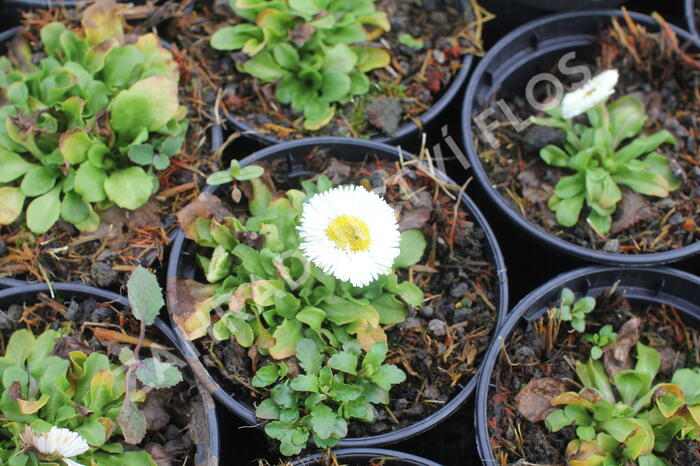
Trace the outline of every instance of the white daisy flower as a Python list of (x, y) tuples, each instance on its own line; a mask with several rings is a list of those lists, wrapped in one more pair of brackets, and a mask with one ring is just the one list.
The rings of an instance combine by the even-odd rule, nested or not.
[(25, 450), (33, 451), (38, 456), (41, 461), (55, 461), (60, 460), (69, 466), (82, 466), (81, 464), (71, 460), (69, 458), (85, 453), (89, 448), (88, 444), (81, 435), (68, 429), (62, 428), (52, 427), (49, 432), (38, 434), (26, 424), (24, 432), (20, 433), (20, 440), (25, 444)]
[(570, 119), (587, 111), (605, 100), (614, 93), (614, 89), (619, 79), (619, 74), (616, 68), (602, 72), (575, 90), (566, 94), (561, 102), (562, 112), (562, 116), (566, 119)]
[(393, 209), (378, 195), (359, 186), (342, 186), (315, 195), (305, 204), (302, 214), (301, 224), (298, 228), (302, 240), (301, 249), (309, 259), (326, 273), (330, 274), (341, 280), (350, 282), (357, 287), (366, 286), (379, 276), (388, 272), (399, 253), (400, 234)]

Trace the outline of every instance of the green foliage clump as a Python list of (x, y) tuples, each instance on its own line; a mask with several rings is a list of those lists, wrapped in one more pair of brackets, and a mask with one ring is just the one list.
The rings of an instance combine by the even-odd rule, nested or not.
[[(374, 404), (387, 403), (391, 386), (405, 380), (405, 374), (397, 367), (385, 363), (387, 339), (382, 326), (397, 324), (406, 320), (409, 306), (421, 307), (424, 298), (421, 290), (409, 281), (400, 281), (394, 270), (361, 289), (324, 273), (299, 251), (300, 238), (297, 230), (305, 201), (314, 194), (333, 188), (327, 177), (321, 175), (316, 183), (303, 181), (302, 190), (291, 189), (275, 197), (260, 178), (249, 179), (248, 216), (214, 218), (198, 217), (183, 226), (187, 236), (208, 249), (206, 255), (198, 255), (197, 259), (209, 284), (200, 284), (190, 290), (196, 301), (189, 315), (175, 318), (190, 339), (201, 337), (210, 329), (215, 340), (235, 339), (242, 347), (254, 347), (258, 354), (281, 362), (260, 367), (252, 380), (253, 386), (270, 387), (269, 396), (257, 408), (258, 418), (274, 421), (267, 424), (266, 433), (281, 442), (281, 452), (286, 455), (298, 454), (310, 438), (319, 447), (332, 447), (347, 434), (347, 421), (352, 419), (369, 422), (374, 418)], [(412, 266), (421, 259), (426, 243), (421, 231), (409, 230), (402, 234), (399, 256), (394, 264), (395, 268)], [(212, 309), (226, 303), (229, 308), (212, 325), (210, 314)], [(303, 370), (290, 372), (286, 360), (295, 356)], [(215, 182), (235, 179), (236, 173), (216, 175)]]
[(667, 466), (667, 461), (654, 453), (664, 453), (674, 440), (698, 440), (700, 436), (700, 368), (685, 368), (676, 370), (670, 383), (659, 383), (652, 385), (660, 366), (660, 356), (657, 350), (640, 343), (636, 343), (636, 367), (617, 371), (612, 378), (612, 386), (601, 362), (591, 358), (585, 364), (577, 360), (577, 374), (584, 387), (580, 393), (568, 392), (555, 397), (551, 402), (553, 406), (562, 406), (549, 414), (545, 421), (549, 430), (555, 432), (567, 426), (575, 426), (577, 438), (569, 443), (566, 454), (569, 463), (581, 466), (616, 466), (635, 461), (644, 466)]
[(573, 292), (568, 288), (564, 288), (561, 293), (560, 298), (560, 305), (557, 311), (557, 318), (561, 321), (565, 321), (570, 322), (573, 329), (581, 334), (585, 331), (585, 316), (595, 308), (596, 303), (595, 298), (587, 296), (576, 300)]
[(605, 234), (610, 230), (613, 214), (623, 195), (618, 185), (624, 185), (641, 194), (659, 197), (665, 197), (680, 186), (680, 180), (673, 174), (668, 159), (654, 150), (664, 143), (677, 144), (672, 135), (665, 130), (646, 136), (640, 134), (648, 117), (641, 101), (634, 96), (626, 96), (607, 105), (603, 102), (587, 112), (588, 126), (562, 117), (560, 105), (549, 111), (550, 118), (533, 118), (534, 122), (540, 125), (558, 128), (566, 132), (566, 142), (563, 148), (553, 145), (549, 145), (540, 150), (540, 156), (547, 164), (572, 170), (576, 174), (562, 177), (557, 184), (549, 201), (549, 207), (555, 212), (558, 223), (567, 227), (575, 226), (585, 201), (590, 210), (586, 221), (600, 234)]
[(4, 355), (0, 360), (0, 405), (3, 415), (0, 433), (0, 464), (13, 466), (41, 464), (34, 453), (26, 451), (19, 437), (27, 424), (37, 433), (47, 432), (54, 426), (69, 429), (81, 435), (91, 447), (87, 452), (73, 459), (83, 464), (118, 465), (128, 464), (155, 465), (150, 455), (144, 451), (126, 451), (116, 438), (120, 432), (117, 420), (125, 397), (125, 374), (122, 367), (111, 363), (106, 355), (95, 352), (87, 355), (81, 351), (71, 351), (68, 360), (52, 354), (57, 340), (64, 336), (61, 331), (47, 330), (36, 338), (28, 329), (15, 331), (9, 341)]
[(95, 208), (105, 208), (113, 204), (131, 210), (141, 207), (159, 187), (156, 172), (169, 166), (171, 158), (180, 152), (187, 128), (186, 109), (179, 104), (178, 91), (179, 71), (171, 53), (162, 47), (154, 34), (145, 34), (132, 43), (125, 41), (122, 20), (113, 1), (103, 0), (84, 10), (82, 31), (77, 32), (66, 28), (62, 23), (52, 22), (39, 31), (45, 56), (36, 64), (31, 60), (29, 44), (20, 41), (14, 49), (20, 54), (11, 62), (6, 56), (0, 57), (0, 87), (4, 90), (0, 103), (0, 225), (12, 224), (24, 211), (28, 228), (38, 234), (46, 232), (60, 218), (84, 231), (95, 231), (101, 222)]
[[(129, 296), (133, 313), (142, 323), (142, 330), (136, 352), (124, 347), (120, 355), (121, 365), (111, 363), (107, 355), (96, 352), (71, 351), (66, 359), (53, 354), (57, 342), (68, 334), (68, 330), (47, 330), (36, 338), (30, 330), (23, 329), (15, 331), (9, 339), (4, 356), (0, 357), (0, 409), (2, 413), (0, 436), (0, 465), (27, 466), (47, 463), (22, 444), (20, 435), (28, 425), (36, 434), (48, 432), (52, 427), (66, 428), (81, 435), (91, 449), (71, 460), (88, 465), (122, 466), (126, 464), (145, 465), (157, 465), (147, 451), (126, 451), (119, 438), (120, 434), (127, 443), (139, 444), (146, 434), (146, 418), (134, 403), (146, 401), (148, 387), (157, 389), (171, 387), (183, 380), (177, 368), (154, 357), (141, 360), (138, 353), (144, 339), (145, 325), (152, 323), (163, 304), (162, 293), (153, 275), (140, 267), (133, 274), (129, 286)], [(134, 386), (132, 372), (142, 384), (141, 388)]]
[[(219, 50), (241, 50), (249, 56), (248, 60), (237, 65), (238, 70), (251, 75), (265, 82), (276, 82), (276, 99), (283, 104), (289, 104), (304, 115), (306, 129), (315, 130), (328, 124), (334, 113), (334, 104), (347, 102), (351, 97), (366, 94), (371, 87), (366, 72), (389, 65), (390, 53), (382, 48), (359, 45), (370, 40), (375, 35), (391, 28), (386, 14), (375, 9), (374, 0), (354, 0), (350, 2), (343, 0), (229, 0), (230, 6), (236, 14), (248, 22), (222, 28), (214, 33), (211, 39), (212, 47)], [(367, 27), (375, 28), (368, 34)]]

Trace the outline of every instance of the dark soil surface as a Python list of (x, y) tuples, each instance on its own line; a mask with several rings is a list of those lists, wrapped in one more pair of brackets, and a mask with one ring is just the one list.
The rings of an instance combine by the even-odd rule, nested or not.
[[(173, 213), (198, 194), (202, 172), (211, 171), (211, 139), (207, 136), (211, 125), (210, 107), (203, 104), (201, 94), (207, 85), (194, 73), (196, 69), (189, 56), (175, 49), (173, 54), (180, 67), (180, 104), (188, 106), (190, 123), (188, 137), (181, 153), (171, 161), (170, 167), (159, 173), (161, 188), (146, 205), (135, 211), (130, 211), (113, 206), (98, 213), (103, 221), (97, 231), (81, 233), (73, 226), (60, 219), (49, 231), (41, 235), (35, 235), (24, 227), (24, 215), (11, 225), (0, 227), (0, 276), (35, 282), (62, 282), (81, 281), (87, 284), (119, 292), (128, 277), (128, 273), (138, 265), (149, 267), (164, 267), (164, 251), (177, 224)], [(76, 10), (62, 9), (38, 10), (25, 18), (25, 27), (19, 34), (30, 41), (34, 59), (40, 59), (43, 53), (39, 39), (39, 29), (49, 22), (59, 20), (70, 27), (78, 28), (81, 8)], [(141, 7), (135, 7), (130, 16), (141, 18), (126, 31), (132, 34), (144, 34), (151, 23), (161, 21), (166, 10)], [(5, 105), (4, 96), (0, 95), (0, 105)]]
[[(578, 392), (581, 388), (571, 360), (586, 361), (589, 357), (591, 345), (579, 340), (579, 334), (569, 334), (569, 323), (562, 323), (552, 346), (546, 330), (551, 327), (546, 317), (541, 317), (527, 329), (518, 328), (508, 337), (506, 347), (507, 359), (501, 354), (491, 377), (492, 387), (489, 394), (488, 421), (492, 449), (498, 464), (514, 463), (520, 459), (536, 464), (566, 464), (564, 453), (568, 443), (576, 437), (574, 427), (567, 427), (556, 433), (550, 433), (543, 422), (531, 423), (519, 412), (515, 398), (519, 391), (533, 378), (543, 377), (552, 378), (565, 384), (567, 390)], [(610, 294), (606, 292), (597, 298), (596, 309), (586, 317), (586, 333), (597, 332), (602, 325), (611, 324), (617, 333), (624, 323), (636, 316), (641, 317), (640, 342), (653, 347), (662, 354), (662, 364), (654, 383), (669, 381), (677, 368), (696, 367), (700, 362), (698, 355), (699, 330), (685, 326), (674, 308), (656, 305), (632, 304), (619, 293)], [(676, 442), (662, 455), (673, 465), (700, 464), (700, 446), (694, 441)], [(550, 304), (557, 307), (558, 301)]]
[[(623, 187), (623, 198), (618, 204), (610, 232), (604, 238), (598, 235), (586, 224), (588, 209), (585, 205), (577, 224), (570, 228), (559, 226), (547, 202), (558, 180), (573, 171), (548, 165), (539, 158), (539, 149), (548, 144), (561, 144), (563, 133), (556, 129), (533, 126), (518, 134), (502, 115), (503, 125), (495, 133), (501, 146), (494, 150), (483, 140), (474, 140), (480, 149), (479, 155), (492, 183), (511, 207), (540, 228), (567, 241), (588, 248), (607, 252), (629, 254), (652, 253), (677, 249), (697, 241), (700, 230), (700, 77), (700, 63), (682, 52), (670, 42), (659, 46), (659, 35), (633, 34), (623, 23), (621, 27), (633, 45), (630, 49), (621, 46), (618, 33), (611, 29), (602, 33), (594, 53), (595, 59), (581, 62), (595, 75), (604, 69), (617, 68), (621, 77), (612, 100), (627, 95), (635, 95), (643, 101), (649, 118), (643, 133), (650, 134), (666, 128), (678, 142), (678, 150), (667, 144), (656, 150), (670, 159), (673, 172), (682, 179), (682, 187), (671, 192), (668, 198), (644, 196)], [(521, 122), (533, 114), (533, 109), (520, 97), (525, 95), (523, 87), (515, 90), (516, 97), (505, 97)], [(556, 72), (556, 62), (550, 68), (544, 67), (541, 71), (551, 71), (565, 83), (578, 82), (579, 76), (565, 77)], [(540, 89), (539, 102), (545, 101), (545, 89)], [(638, 63), (629, 50), (633, 47), (639, 57)], [(585, 116), (580, 116), (581, 122), (587, 122)]]
[[(497, 320), (497, 280), (495, 268), (488, 255), (484, 232), (471, 221), (468, 213), (454, 208), (454, 202), (421, 171), (410, 169), (394, 178), (398, 165), (375, 161), (370, 153), (364, 162), (349, 164), (330, 157), (325, 151), (319, 150), (306, 155), (302, 169), (308, 172), (326, 174), (335, 185), (351, 183), (383, 187), (388, 202), (401, 211), (400, 229), (422, 229), (429, 246), (420, 264), (413, 267), (408, 278), (423, 290), (428, 301), (421, 310), (411, 309), (405, 322), (386, 329), (389, 346), (388, 361), (401, 367), (407, 374), (407, 381), (392, 388), (390, 404), (386, 407), (378, 406), (373, 424), (354, 422), (349, 425), (349, 438), (380, 434), (411, 425), (438, 410), (458, 392), (475, 373)], [(238, 400), (251, 406), (267, 397), (264, 390), (251, 389), (253, 366), (247, 350), (234, 341), (216, 342), (207, 337), (194, 341), (203, 356), (203, 361), (222, 386)], [(290, 179), (289, 173), (300, 168), (290, 169), (285, 160), (279, 160), (267, 169), (276, 190), (298, 188), (298, 180)], [(248, 208), (231, 205), (229, 192), (221, 197), (235, 215), (245, 215)], [(426, 188), (415, 195), (412, 202), (400, 198), (402, 186), (408, 189)], [(265, 364), (258, 355), (257, 368)], [(399, 280), (406, 280), (405, 270)], [(245, 199), (239, 205), (247, 206)], [(197, 279), (205, 282), (201, 274)]]
[[(317, 131), (311, 132), (303, 129), (301, 114), (274, 100), (274, 83), (261, 84), (259, 80), (236, 70), (235, 63), (248, 57), (241, 52), (220, 52), (210, 48), (208, 37), (221, 27), (238, 23), (226, 1), (198, 1), (194, 13), (177, 19), (164, 34), (172, 36), (187, 50), (207, 64), (209, 76), (223, 91), (207, 97), (208, 103), (219, 106), (219, 114), (229, 114), (262, 132), (284, 140), (327, 135), (367, 138), (395, 133), (401, 125), (414, 121), (438, 100), (460, 68), (465, 54), (481, 54), (481, 35), (482, 10), (461, 12), (460, 0), (425, 0), (417, 2), (409, 1), (385, 0), (377, 3), (378, 9), (388, 12), (392, 30), (380, 36), (376, 43), (390, 50), (393, 57), (390, 67), (369, 72), (370, 81), (375, 84), (369, 94), (356, 98), (341, 108), (338, 115), (331, 123)], [(399, 33), (407, 33), (416, 38), (424, 40), (424, 49), (418, 50), (398, 42)]]
[[(14, 303), (0, 311), (0, 352), (4, 354), (5, 347), (12, 331), (22, 328), (30, 329), (36, 336), (49, 329), (70, 328), (70, 334), (58, 341), (54, 350), (54, 355), (66, 358), (71, 351), (100, 352), (108, 355), (114, 364), (120, 364), (118, 356), (122, 348), (127, 347), (133, 349), (138, 338), (140, 325), (129, 313), (109, 302), (101, 302), (91, 297), (79, 300), (62, 301), (59, 297), (55, 300), (40, 292), (37, 302)], [(139, 446), (126, 444), (114, 437), (115, 442), (123, 443), (125, 450), (146, 449), (159, 464), (193, 465), (198, 437), (204, 434), (204, 406), (198, 394), (193, 376), (185, 370), (184, 381), (172, 388), (148, 391), (146, 402), (140, 406), (146, 417), (148, 425), (148, 434)], [(163, 350), (172, 350), (170, 343), (155, 330), (148, 329), (146, 335), (146, 343), (141, 356), (147, 357), (155, 344), (159, 355), (163, 355)], [(132, 338), (133, 344), (119, 342), (125, 337)], [(114, 338), (117, 333), (120, 337)]]

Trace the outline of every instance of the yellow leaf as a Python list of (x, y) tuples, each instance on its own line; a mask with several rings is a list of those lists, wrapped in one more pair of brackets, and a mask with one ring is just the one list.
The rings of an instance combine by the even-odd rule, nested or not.
[(19, 399), (16, 400), (19, 406), (20, 412), (27, 415), (36, 413), (39, 410), (47, 403), (49, 399), (48, 395), (43, 395), (40, 399), (35, 401), (31, 400), (27, 400)]

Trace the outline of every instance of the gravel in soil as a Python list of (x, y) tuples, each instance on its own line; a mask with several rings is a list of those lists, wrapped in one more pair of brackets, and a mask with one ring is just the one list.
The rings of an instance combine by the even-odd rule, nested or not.
[[(136, 344), (141, 324), (129, 314), (111, 303), (98, 301), (93, 297), (64, 301), (39, 293), (37, 302), (14, 303), (0, 310), (0, 354), (4, 354), (6, 345), (12, 332), (18, 329), (27, 328), (37, 335), (48, 329), (69, 329), (68, 334), (56, 343), (53, 354), (66, 359), (71, 351), (82, 351), (87, 354), (98, 352), (108, 355), (114, 364), (120, 365), (118, 356), (124, 346), (133, 349), (133, 345), (123, 343), (124, 339), (129, 339)], [(206, 427), (203, 423), (204, 406), (197, 393), (195, 380), (190, 372), (184, 371), (184, 381), (174, 387), (149, 391), (145, 402), (140, 407), (147, 420), (147, 435), (140, 445), (136, 446), (119, 441), (126, 451), (138, 449), (146, 449), (160, 466), (171, 465), (194, 465), (196, 443)], [(161, 350), (168, 348), (169, 342), (160, 336), (157, 331), (148, 329), (143, 350), (147, 352), (155, 345)]]
[[(425, 292), (426, 304), (420, 309), (409, 309), (409, 316), (404, 322), (386, 329), (389, 346), (387, 361), (401, 367), (408, 376), (407, 381), (392, 388), (390, 405), (376, 408), (374, 423), (353, 422), (349, 426), (348, 437), (361, 437), (388, 432), (416, 423), (444, 406), (475, 374), (497, 319), (497, 280), (495, 268), (488, 254), (484, 232), (472, 222), (468, 213), (455, 207), (454, 199), (459, 187), (447, 194), (444, 184), (438, 188), (431, 176), (408, 165), (401, 171), (399, 165), (378, 161), (369, 153), (363, 162), (347, 163), (331, 157), (326, 151), (319, 149), (304, 156), (302, 172), (326, 174), (334, 185), (353, 183), (378, 188), (399, 215), (401, 229), (422, 229), (428, 244), (423, 259), (407, 273), (402, 271), (399, 280), (410, 279)], [(254, 372), (249, 352), (234, 341), (216, 342), (207, 336), (195, 341), (205, 365), (226, 391), (239, 401), (251, 406), (267, 397), (263, 389), (253, 389), (250, 383)], [(297, 179), (290, 179), (289, 173), (299, 168), (289, 167), (285, 159), (266, 166), (267, 183), (280, 190), (300, 187)], [(245, 188), (241, 204), (233, 205), (229, 193), (221, 197), (236, 216), (246, 215)], [(256, 368), (265, 364), (257, 354)], [(401, 192), (414, 192), (408, 200)], [(201, 273), (197, 280), (205, 282)]]
[[(669, 158), (673, 173), (682, 179), (682, 187), (671, 192), (668, 198), (645, 196), (623, 187), (623, 198), (617, 207), (610, 232), (605, 236), (598, 235), (586, 224), (587, 208), (583, 210), (577, 224), (570, 228), (560, 226), (547, 204), (558, 179), (573, 172), (548, 165), (539, 158), (539, 150), (549, 144), (562, 144), (563, 132), (556, 129), (532, 126), (519, 134), (503, 115), (501, 127), (494, 132), (501, 146), (492, 150), (482, 135), (474, 136), (480, 159), (491, 181), (509, 206), (540, 228), (571, 243), (588, 248), (613, 253), (631, 254), (652, 253), (674, 250), (697, 242), (700, 231), (700, 94), (700, 62), (685, 52), (684, 48), (666, 35), (648, 33), (643, 26), (635, 25), (635, 33), (621, 21), (615, 27), (601, 32), (596, 42), (593, 58), (587, 59), (582, 56), (567, 66), (586, 66), (594, 76), (605, 69), (617, 68), (621, 75), (612, 100), (627, 95), (634, 95), (642, 100), (649, 118), (642, 132), (648, 135), (666, 128), (678, 142), (678, 148), (665, 144), (657, 152)], [(533, 115), (533, 110), (522, 97), (524, 87), (515, 90), (515, 96), (505, 96), (508, 104), (521, 122)], [(561, 76), (554, 61), (549, 68), (541, 69), (553, 73), (569, 86), (582, 78), (578, 76)], [(552, 89), (536, 88), (537, 101), (544, 102)]]
[[(492, 373), (487, 414), (492, 450), (498, 464), (514, 463), (520, 459), (533, 464), (566, 464), (564, 453), (568, 443), (576, 437), (574, 427), (568, 427), (551, 434), (543, 422), (531, 422), (522, 415), (516, 396), (532, 379), (544, 377), (563, 383), (564, 391), (578, 392), (581, 388), (571, 361), (587, 361), (592, 345), (579, 340), (580, 334), (567, 332), (569, 325), (563, 322), (557, 331), (550, 331), (557, 326), (543, 316), (527, 329), (517, 328), (507, 339), (505, 354), (501, 353)], [(641, 317), (639, 332), (641, 342), (654, 348), (661, 353), (662, 364), (654, 383), (669, 381), (677, 368), (697, 367), (700, 362), (698, 356), (700, 337), (697, 329), (686, 326), (673, 308), (663, 305), (632, 304), (620, 292), (606, 292), (598, 297), (595, 310), (586, 316), (586, 333), (596, 333), (602, 326), (610, 324), (617, 333), (624, 324), (634, 317)], [(677, 442), (663, 455), (673, 465), (699, 464), (700, 451), (697, 441)], [(550, 304), (558, 306), (558, 301)]]
[[(394, 134), (400, 126), (415, 120), (439, 99), (461, 67), (464, 54), (482, 55), (483, 51), (481, 43), (482, 24), (492, 16), (471, 0), (467, 11), (462, 11), (461, 0), (423, 0), (411, 1), (383, 0), (377, 3), (377, 9), (387, 12), (392, 29), (371, 44), (389, 48), (393, 58), (390, 66), (370, 72), (370, 81), (375, 84), (369, 94), (354, 98), (339, 109), (333, 121), (319, 131), (312, 132), (302, 129), (302, 114), (275, 101), (275, 83), (263, 84), (257, 79), (236, 71), (236, 63), (248, 58), (240, 51), (229, 53), (216, 51), (209, 46), (208, 37), (221, 27), (238, 23), (226, 1), (202, 1), (192, 14), (186, 14), (173, 21), (164, 33), (206, 64), (208, 76), (222, 91), (205, 97), (209, 103), (216, 106), (216, 115), (229, 114), (262, 132), (284, 140), (315, 136), (348, 136), (364, 138)], [(425, 42), (423, 48), (417, 50), (398, 41), (400, 33), (408, 34)]]

